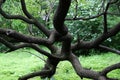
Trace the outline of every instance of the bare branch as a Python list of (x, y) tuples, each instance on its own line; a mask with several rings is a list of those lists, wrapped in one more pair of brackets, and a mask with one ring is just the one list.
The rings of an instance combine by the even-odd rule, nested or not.
[(113, 49), (103, 45), (99, 45), (99, 47), (98, 48), (109, 51), (117, 54), (120, 55), (120, 51), (115, 49)]
[(45, 62), (47, 61), (40, 56), (29, 51), (26, 50), (21, 52), (26, 52), (37, 57), (43, 61)]
[[(69, 21), (74, 20), (72, 21), (76, 20), (74, 21), (79, 20), (87, 20), (94, 19), (100, 17), (105, 14), (104, 12), (93, 16), (87, 17), (81, 17), (71, 18), (67, 18), (64, 20)], [(111, 15), (114, 16), (112, 15), (120, 16), (120, 14), (116, 13), (107, 12), (107, 15)]]
[(81, 17), (77, 18), (79, 17), (75, 18), (66, 18), (65, 20), (69, 21), (74, 20), (88, 20), (92, 19), (97, 18), (103, 15), (105, 13), (100, 13), (102, 14), (97, 14), (97, 15), (85, 18), (83, 17)]

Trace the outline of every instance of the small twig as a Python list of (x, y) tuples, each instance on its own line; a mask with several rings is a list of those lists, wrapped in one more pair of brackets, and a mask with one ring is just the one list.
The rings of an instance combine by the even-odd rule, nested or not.
[(46, 63), (46, 60), (35, 54), (29, 51), (23, 51), (21, 52), (26, 52), (35, 56), (42, 60)]
[(99, 45), (99, 48), (102, 49), (112, 52), (116, 54), (120, 55), (120, 51), (115, 49), (113, 49), (109, 47), (103, 45)]
[(103, 15), (105, 13), (100, 13), (102, 14), (97, 14), (97, 15), (84, 18), (84, 17), (72, 18), (66, 18), (65, 20), (69, 21), (74, 20), (88, 20), (92, 19), (97, 18)]
[(78, 10), (78, 2), (79, 1), (75, 0), (76, 5), (75, 6), (75, 14), (74, 18), (78, 17), (77, 16), (78, 11), (77, 13)]

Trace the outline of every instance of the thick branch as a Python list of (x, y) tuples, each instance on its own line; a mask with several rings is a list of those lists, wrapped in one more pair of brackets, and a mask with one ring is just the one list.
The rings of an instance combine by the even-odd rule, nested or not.
[[(61, 55), (57, 55), (51, 54), (47, 52), (42, 49), (40, 49), (38, 45), (31, 43), (33, 44), (29, 43), (24, 43), (16, 45), (14, 45), (6, 40), (0, 37), (0, 42), (4, 44), (4, 45), (9, 48), (11, 49), (7, 52), (10, 52), (21, 48), (28, 47), (32, 48), (33, 49), (46, 56), (50, 58), (55, 58), (59, 60), (65, 60), (65, 57)], [(47, 46), (50, 50), (54, 50), (50, 52), (54, 52), (53, 53), (57, 51), (56, 48), (57, 50), (57, 48), (51, 45), (46, 44), (46, 48)]]
[[(2, 34), (15, 39), (19, 41), (19, 42), (32, 43), (33, 43), (46, 46), (47, 47), (51, 50), (52, 53), (56, 53), (57, 49), (57, 47), (51, 45), (55, 42), (56, 38), (57, 39), (56, 35), (58, 34), (55, 32), (53, 32), (48, 40), (46, 39), (33, 37), (31, 36), (27, 36), (23, 34), (21, 34), (13, 30), (7, 29), (0, 29), (0, 33), (2, 36)], [(43, 51), (39, 51), (39, 47), (38, 49), (35, 45), (33, 48), (33, 44), (31, 47), (39, 52), (46, 53)], [(59, 59), (63, 59), (63, 57), (51, 56), (54, 57), (55, 57)], [(49, 54), (48, 56), (50, 56)]]
[(103, 16), (104, 16), (104, 33), (108, 32), (107, 31), (107, 13), (105, 12)]
[(61, 38), (63, 39), (61, 52), (63, 55), (63, 56), (67, 57), (68, 56), (71, 54), (71, 45), (72, 37), (69, 33), (65, 36)]
[(81, 40), (73, 45), (72, 47), (72, 51), (73, 51), (77, 50), (81, 48), (88, 49), (95, 48), (104, 41), (108, 38), (113, 36), (117, 34), (120, 30), (120, 23), (118, 23), (115, 27), (111, 29), (106, 33), (103, 34), (99, 37), (93, 41), (83, 41)]
[(48, 58), (46, 63), (44, 67), (41, 71), (36, 72), (23, 76), (20, 78), (18, 79), (21, 80), (26, 80), (30, 78), (36, 77), (37, 76), (41, 76), (41, 78), (46, 78), (46, 77), (50, 78), (51, 77), (55, 74), (57, 65), (58, 65), (59, 61), (59, 60), (52, 58)]
[(36, 45), (34, 44), (24, 43), (16, 45), (14, 45), (11, 43), (7, 41), (0, 37), (0, 42), (4, 44), (4, 45), (9, 48), (11, 49), (7, 52), (10, 52), (21, 48), (28, 47), (32, 48), (42, 54), (48, 57), (54, 57), (54, 56), (47, 52), (41, 49)]
[(49, 43), (50, 42), (46, 39), (40, 38), (36, 38), (31, 36), (27, 36), (23, 34), (21, 34), (13, 30), (9, 29), (0, 29), (0, 34), (3, 34), (8, 36), (9, 37), (13, 38), (22, 42), (34, 43), (44, 45), (48, 45)]
[(18, 80), (26, 80), (30, 78), (32, 78), (37, 76), (41, 76), (50, 75), (48, 74), (52, 71), (48, 70), (44, 70), (46, 71), (40, 71), (28, 74), (20, 77)]
[(48, 39), (40, 38), (29, 36), (22, 34), (10, 29), (0, 29), (0, 33), (1, 35), (5, 35), (11, 38), (15, 38), (14, 39), (19, 41), (20, 42), (33, 43), (37, 44), (44, 45), (50, 49), (51, 50), (53, 50), (53, 52), (57, 50), (57, 47), (51, 45), (58, 39), (61, 38), (59, 34), (57, 33), (55, 32), (57, 31), (54, 31), (51, 33), (49, 38)]
[(120, 69), (120, 63), (116, 63), (118, 64), (115, 64), (105, 68), (105, 69), (101, 71), (101, 75), (108, 75), (106, 74), (113, 70), (118, 69)]
[(81, 65), (79, 61), (79, 60), (75, 55), (71, 54), (69, 58), (69, 60), (73, 66), (77, 74), (81, 77), (89, 78), (93, 79), (98, 80), (98, 79), (100, 76), (101, 75), (97, 72), (90, 70), (85, 70)]
[(27, 47), (31, 46), (27, 43), (16, 45), (14, 45), (4, 39), (0, 37), (0, 42), (4, 44), (5, 46), (10, 48), (9, 52), (10, 51), (17, 50), (18, 49), (26, 47)]
[(64, 24), (65, 18), (68, 12), (69, 7), (71, 2), (71, 0), (59, 0), (59, 3), (56, 13), (55, 12), (53, 23), (55, 28), (60, 34), (65, 35), (68, 33), (68, 29), (67, 28)]

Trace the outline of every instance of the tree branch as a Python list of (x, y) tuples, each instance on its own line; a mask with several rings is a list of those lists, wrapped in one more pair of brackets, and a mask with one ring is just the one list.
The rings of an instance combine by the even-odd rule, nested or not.
[(113, 4), (119, 1), (117, 0), (113, 1), (114, 2), (110, 1), (108, 2), (105, 10), (103, 15), (104, 19), (104, 33), (108, 32), (107, 31), (107, 12), (111, 4)]
[(113, 70), (118, 69), (120, 69), (120, 63), (118, 63), (113, 65), (112, 65), (108, 67), (107, 67), (100, 72), (102, 76), (103, 75), (108, 75), (106, 74)]
[[(73, 45), (72, 46), (72, 51), (78, 50), (82, 48), (87, 49), (95, 48), (100, 44), (106, 40), (106, 39), (115, 35), (120, 31), (120, 23), (119, 23), (111, 29), (106, 33), (103, 34), (93, 41), (83, 41), (81, 40)], [(79, 43), (79, 44), (78, 45), (78, 43)]]
[(27, 36), (23, 34), (21, 34), (13, 30), (9, 29), (0, 29), (0, 34), (3, 34), (8, 36), (9, 37), (13, 38), (22, 42), (34, 43), (43, 45), (47, 45), (50, 44), (48, 40), (46, 39), (40, 38), (36, 38), (31, 36)]
[(42, 76), (49, 75), (51, 71), (50, 70), (46, 70), (44, 71), (40, 71), (28, 74), (20, 77), (18, 80), (29, 80), (27, 79), (32, 78), (38, 76)]
[(7, 19), (17, 19), (22, 20), (30, 24), (33, 24), (35, 22), (31, 19), (29, 19), (21, 15), (9, 15), (4, 12), (1, 8), (0, 6), (0, 14)]
[(100, 13), (102, 14), (98, 14), (94, 16), (86, 17), (88, 18), (82, 17), (78, 17), (80, 18), (76, 17), (78, 18), (66, 18), (65, 20), (69, 21), (74, 20), (88, 20), (92, 19), (97, 18), (103, 15), (105, 13)]
[(46, 78), (46, 77), (50, 78), (51, 77), (55, 74), (57, 66), (59, 62), (59, 60), (52, 58), (48, 58), (46, 63), (43, 69), (40, 71), (28, 74), (19, 78), (19, 80), (26, 80), (30, 78), (37, 77), (35, 76), (40, 76), (42, 78)]
[(0, 37), (0, 42), (4, 44), (5, 46), (10, 48), (11, 49), (7, 52), (10, 52), (21, 48), (28, 47), (32, 48), (42, 54), (48, 57), (56, 57), (47, 52), (39, 48), (36, 44), (24, 43), (16, 45), (14, 45), (11, 43), (7, 41)]
[(99, 47), (98, 48), (109, 51), (117, 54), (120, 55), (120, 51), (115, 49), (113, 49), (103, 45), (99, 45)]
[(68, 33), (68, 29), (67, 28), (64, 24), (65, 18), (68, 12), (69, 7), (71, 2), (71, 0), (59, 0), (59, 4), (56, 12), (55, 13), (53, 22), (54, 26), (54, 27), (56, 30), (56, 32), (57, 30), (60, 34), (65, 35)]
[[(116, 0), (108, 2), (107, 6), (106, 7), (105, 11), (102, 12), (102, 13), (92, 16), (84, 18), (86, 17), (78, 17), (68, 18), (64, 19), (68, 21), (75, 20), (88, 20), (100, 17), (103, 15), (104, 15), (104, 18), (106, 18), (107, 13), (108, 14), (113, 15), (118, 15), (119, 17), (119, 14), (118, 14), (107, 12), (109, 8), (110, 5), (113, 4), (117, 3), (118, 1), (119, 0)], [(106, 23), (106, 19), (103, 20), (105, 20), (105, 24)], [(106, 24), (104, 25), (106, 26)], [(105, 31), (106, 31), (106, 30), (105, 29)]]
[[(29, 12), (27, 10), (25, 5), (26, 5), (25, 3), (24, 0), (21, 0), (22, 9), (25, 14), (28, 18), (25, 17), (21, 15), (9, 15), (9, 14), (7, 14), (2, 9), (0, 5), (0, 13), (3, 17), (5, 17), (6, 19), (19, 19), (19, 20), (22, 20), (30, 24), (34, 24), (38, 29), (40, 29), (44, 34), (48, 36), (50, 35), (51, 31), (45, 28), (46, 27), (39, 23), (33, 16), (29, 14)], [(28, 18), (29, 18), (29, 19)]]
[(25, 0), (20, 0), (21, 2), (22, 9), (25, 15), (30, 19), (34, 19), (34, 18), (27, 10)]
[(104, 16), (104, 32), (105, 34), (108, 30), (107, 29), (107, 15), (106, 10), (103, 16)]
[[(29, 47), (48, 57), (48, 58), (44, 67), (41, 71), (31, 73), (22, 77), (18, 79), (21, 80), (26, 80), (33, 77), (37, 76), (41, 76), (42, 78), (49, 77), (49, 78), (53, 76), (55, 74), (57, 66), (60, 61), (68, 60), (73, 66), (77, 74), (82, 78), (84, 77), (87, 78), (98, 80), (105, 80), (110, 79), (106, 77), (106, 75), (107, 73), (115, 69), (116, 69), (120, 68), (120, 63), (110, 66), (106, 68), (100, 72), (95, 72), (97, 71), (90, 70), (83, 68), (79, 60), (72, 52), (73, 52), (80, 49), (84, 49), (101, 48), (105, 50), (108, 50), (120, 54), (120, 51), (115, 50), (102, 45), (99, 45), (103, 42), (108, 38), (113, 36), (117, 34), (120, 30), (120, 23), (119, 23), (113, 28), (109, 30), (107, 30), (107, 19), (108, 11), (110, 4), (112, 4), (117, 3), (115, 2), (119, 0), (111, 1), (111, 2), (107, 4), (106, 9), (104, 12), (95, 16), (93, 16), (86, 18), (76, 18), (77, 14), (77, 10), (78, 4), (76, 1), (76, 13), (75, 18), (73, 18), (73, 20), (81, 20), (79, 19), (86, 20), (93, 19), (102, 16), (104, 16), (104, 33), (96, 39), (92, 41), (83, 41), (78, 38), (78, 42), (74, 43), (76, 44), (71, 45), (72, 41), (72, 37), (64, 23), (66, 19), (65, 18), (68, 12), (71, 2), (71, 0), (59, 0), (59, 4), (55, 13), (54, 16), (53, 24), (55, 29), (51, 31), (44, 26), (36, 19), (30, 14), (26, 7), (26, 5), (25, 0), (21, 0), (21, 4), (23, 12), (25, 15), (25, 17), (21, 15), (11, 15), (7, 14), (3, 11), (1, 7), (4, 2), (3, 0), (0, 0), (0, 14), (7, 19), (17, 19), (22, 20), (30, 24), (33, 24), (47, 36), (49, 38), (42, 38), (30, 36), (25, 35), (10, 29), (1, 29), (0, 27), (0, 35), (4, 35), (10, 38), (14, 38), (15, 40), (19, 40), (20, 43), (23, 42), (22, 44), (18, 44), (14, 45), (5, 39), (4, 36), (0, 37), (0, 42), (3, 44), (11, 49), (8, 51), (12, 51), (25, 47)], [(51, 50), (51, 53), (48, 52), (42, 49), (41, 49), (39, 45), (43, 45), (47, 47)], [(62, 44), (60, 49), (57, 49), (57, 47), (53, 46), (54, 43), (60, 41)], [(68, 19), (68, 20), (72, 20), (72, 19)]]
[(91, 70), (85, 70), (81, 65), (78, 58), (73, 54), (71, 54), (69, 58), (69, 60), (73, 66), (76, 72), (81, 78), (86, 77), (84, 78), (89, 78), (93, 79), (98, 80), (99, 77), (101, 77), (99, 73)]
[(21, 0), (21, 3), (22, 9), (24, 13), (29, 19), (33, 19), (34, 21), (34, 23), (33, 24), (37, 26), (44, 34), (45, 32), (45, 35), (49, 36), (50, 35), (50, 31), (49, 30), (44, 27), (46, 26), (44, 26), (37, 21), (28, 11), (26, 7), (26, 5), (25, 0)]
[(10, 48), (11, 49), (7, 52), (9, 52), (22, 48), (31, 46), (27, 43), (17, 45), (13, 45), (13, 44), (0, 37), (0, 42), (4, 44), (5, 46)]

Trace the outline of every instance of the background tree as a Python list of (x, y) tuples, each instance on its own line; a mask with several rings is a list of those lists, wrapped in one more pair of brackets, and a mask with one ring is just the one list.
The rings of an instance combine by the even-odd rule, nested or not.
[[(46, 64), (45, 64), (44, 68), (40, 71), (25, 75), (19, 78), (19, 80), (26, 80), (33, 77), (38, 76), (42, 78), (51, 77), (55, 74), (58, 63), (66, 60), (70, 62), (78, 75), (82, 78), (88, 78), (96, 80), (118, 80), (116, 79), (112, 79), (108, 77), (107, 76), (108, 73), (113, 70), (118, 69), (120, 68), (120, 63), (117, 63), (113, 65), (109, 66), (102, 70), (98, 72), (94, 71), (90, 69), (83, 68), (78, 57), (74, 54), (79, 50), (89, 50), (94, 49), (98, 50), (100, 49), (107, 50), (113, 52), (120, 55), (120, 51), (108, 47), (104, 45), (103, 46), (103, 42), (107, 40), (111, 40), (111, 38), (109, 37), (115, 36), (120, 30), (120, 23), (115, 23), (111, 26), (110, 25), (108, 19), (109, 19), (109, 15), (115, 15), (119, 16), (119, 4), (120, 0), (96, 0), (98, 1), (90, 0), (78, 0), (80, 1), (74, 0), (58, 0), (60, 1), (48, 0), (44, 1), (40, 0), (32, 1), (34, 0), (19, 0), (10, 1), (4, 0), (0, 0), (0, 14), (3, 16), (2, 19), (6, 18), (7, 19), (15, 20), (15, 22), (9, 22), (8, 27), (4, 27), (2, 22), (2, 28), (0, 28), (0, 42), (10, 49), (6, 52), (10, 52), (21, 48), (28, 47), (32, 48), (33, 49), (46, 56), (47, 56)], [(41, 49), (41, 44), (49, 49), (49, 51)], [(112, 18), (117, 18), (118, 22), (120, 20), (117, 16)], [(13, 10), (7, 10), (5, 9), (11, 8)], [(59, 42), (59, 45), (55, 44)], [(104, 22), (99, 22), (102, 20)], [(5, 5), (5, 4), (9, 4), (10, 5)], [(84, 21), (84, 20), (88, 20), (89, 21)], [(37, 35), (34, 34), (37, 32)], [(100, 25), (103, 24), (103, 26)], [(25, 31), (28, 30), (28, 32)], [(90, 5), (92, 4), (93, 6)]]

